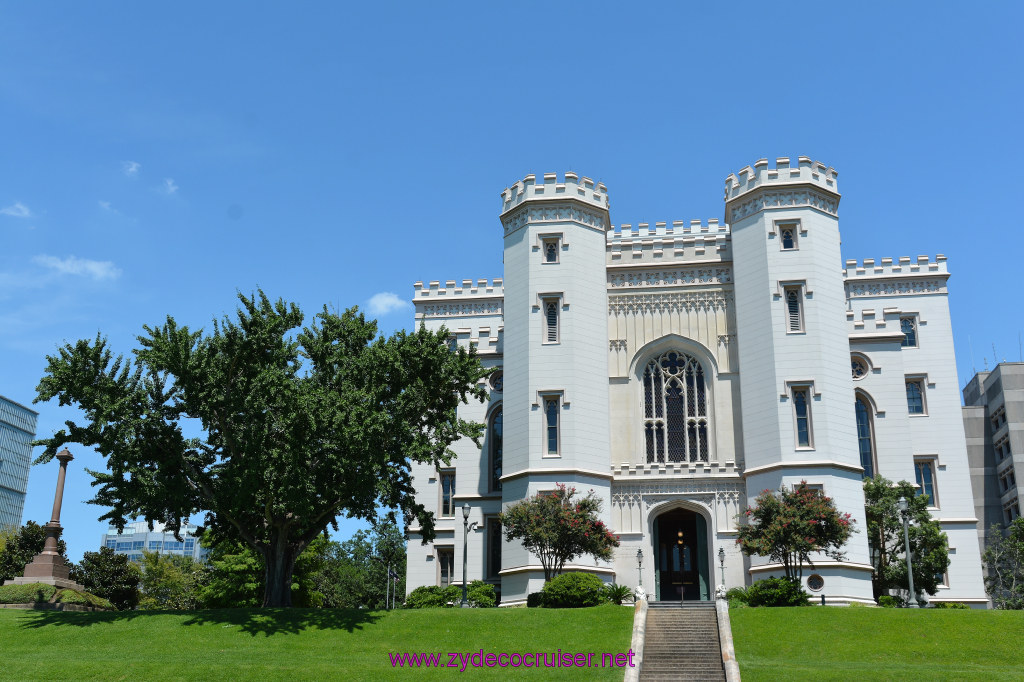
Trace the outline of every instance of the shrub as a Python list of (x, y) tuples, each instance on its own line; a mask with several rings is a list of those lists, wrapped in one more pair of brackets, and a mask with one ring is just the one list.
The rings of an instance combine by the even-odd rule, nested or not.
[(71, 567), (71, 579), (80, 584), (89, 592), (110, 602), (119, 610), (131, 610), (140, 602), (139, 584), (141, 579), (141, 572), (138, 566), (131, 562), (126, 554), (120, 554), (108, 547), (101, 547), (98, 552), (85, 552), (80, 563)]
[(543, 606), (543, 593), (539, 592), (535, 592), (533, 593), (529, 593), (527, 599), (527, 608), (535, 608)]
[(441, 587), (437, 586), (423, 586), (415, 589), (408, 596), (405, 602), (405, 608), (452, 608), (461, 602), (461, 589), (456, 586)]
[(483, 608), (488, 608), (495, 607), (496, 603), (496, 596), (493, 584), (486, 583), (480, 580), (475, 580), (469, 583), (467, 590), (467, 599), (472, 607)]
[(884, 608), (897, 608), (905, 606), (905, 602), (901, 599), (895, 596), (889, 595), (881, 595), (877, 600), (878, 605)]
[(934, 608), (943, 609), (954, 609), (958, 610), (971, 609), (967, 604), (959, 602), (936, 602), (933, 604)]
[(742, 587), (735, 587), (727, 590), (725, 597), (731, 604), (734, 600), (744, 604), (748, 604), (748, 593), (746, 588)]
[(113, 610), (111, 602), (103, 598), (87, 592), (81, 592), (70, 589), (64, 589), (59, 591), (55, 601), (60, 603), (73, 604), (77, 604)]
[(605, 586), (605, 596), (608, 601), (617, 605), (621, 605), (624, 601), (632, 599), (633, 592), (628, 586), (612, 583)]
[(799, 582), (783, 578), (769, 578), (752, 584), (747, 590), (748, 602), (749, 606), (766, 606), (770, 607), (793, 606), (806, 606), (810, 604), (808, 595), (802, 588)]
[(7, 604), (23, 604), (39, 602), (49, 602), (56, 592), (55, 586), (38, 583), (31, 584), (15, 585), (8, 585), (0, 586), (0, 603)]
[(542, 590), (543, 598), (543, 606), (549, 608), (575, 608), (596, 606), (605, 601), (605, 590), (603, 581), (593, 574), (573, 572), (560, 575), (545, 584)]

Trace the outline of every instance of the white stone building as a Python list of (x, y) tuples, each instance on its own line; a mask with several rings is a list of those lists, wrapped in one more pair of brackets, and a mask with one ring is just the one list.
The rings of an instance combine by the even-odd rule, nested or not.
[[(463, 505), (469, 504), (468, 580), (485, 579), (498, 585), (503, 605), (519, 603), (543, 585), (542, 567), (517, 543), (503, 542), (496, 516), (505, 505), (564, 483), (600, 496), (605, 520), (622, 541), (612, 564), (581, 559), (565, 570), (590, 570), (608, 581), (634, 586), (641, 580), (636, 552), (643, 550), (642, 584), (655, 599), (710, 599), (719, 583), (732, 587), (782, 573), (781, 566), (743, 557), (735, 544), (739, 512), (761, 491), (806, 482), (820, 487), (858, 521), (844, 561), (820, 560), (804, 577), (810, 592), (836, 602), (873, 601), (861, 479), (872, 472), (918, 482), (933, 495), (935, 511), (950, 539), (952, 561), (943, 587), (933, 599), (985, 603), (947, 297), (946, 257), (840, 263), (837, 172), (804, 156), (795, 164), (781, 157), (772, 169), (764, 159), (725, 180), (725, 223), (717, 220), (611, 226), (607, 187), (577, 174), (529, 176), (503, 192), (504, 279), (415, 284), (415, 323), (452, 331), (454, 344), (475, 346), (485, 366), (498, 367), (487, 404), (468, 405), (462, 415), (489, 425), (481, 450), (468, 441), (456, 443), (457, 458), (449, 469), (414, 466), (417, 499), (436, 504), (437, 539), (424, 546), (415, 528), (409, 528), (407, 589), (463, 580)], [(719, 570), (719, 549), (724, 550), (725, 571)]]

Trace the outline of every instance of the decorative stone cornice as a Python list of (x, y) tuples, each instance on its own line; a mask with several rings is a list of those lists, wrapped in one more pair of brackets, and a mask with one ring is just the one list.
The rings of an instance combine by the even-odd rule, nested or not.
[(730, 267), (678, 267), (669, 269), (657, 270), (616, 272), (611, 270), (608, 274), (608, 284), (610, 288), (664, 287), (679, 286), (694, 286), (714, 284), (731, 284), (733, 280)]
[(725, 310), (733, 303), (733, 295), (729, 292), (710, 291), (688, 293), (682, 292), (610, 296), (608, 304), (609, 314), (648, 314), (666, 312), (684, 312), (697, 309), (710, 310)]
[(595, 208), (588, 207), (579, 203), (566, 201), (557, 203), (551, 202), (523, 205), (519, 210), (515, 210), (501, 217), (504, 228), (505, 237), (530, 223), (541, 223), (574, 222), (603, 233), (607, 231), (610, 227), (607, 213)]
[(797, 207), (809, 207), (814, 208), (834, 216), (838, 216), (838, 198), (834, 195), (830, 195), (809, 187), (795, 187), (786, 189), (756, 190), (747, 198), (743, 197), (736, 203), (732, 205), (727, 205), (727, 222), (733, 224), (746, 217), (766, 209)]
[(485, 315), (501, 315), (503, 311), (503, 299), (490, 299), (467, 302), (460, 302), (417, 305), (416, 319), (429, 318), (462, 317)]
[(714, 479), (700, 481), (694, 480), (650, 482), (623, 484), (616, 481), (612, 482), (611, 497), (612, 504), (622, 506), (632, 504), (644, 504), (648, 507), (665, 502), (674, 497), (703, 498), (709, 500), (729, 500), (735, 502), (741, 501), (745, 492), (744, 484), (737, 479), (727, 480)]
[(876, 279), (863, 281), (854, 280), (845, 282), (847, 298), (858, 298), (884, 296), (901, 296), (927, 294), (947, 294), (946, 277), (931, 279), (920, 279), (916, 278), (881, 280)]

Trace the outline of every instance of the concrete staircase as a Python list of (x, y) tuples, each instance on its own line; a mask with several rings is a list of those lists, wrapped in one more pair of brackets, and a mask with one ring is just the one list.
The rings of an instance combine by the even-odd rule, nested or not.
[(671, 680), (704, 681), (726, 681), (720, 642), (717, 615), (714, 601), (702, 602), (664, 602), (651, 602), (647, 615), (643, 662), (639, 677), (640, 681), (667, 681)]

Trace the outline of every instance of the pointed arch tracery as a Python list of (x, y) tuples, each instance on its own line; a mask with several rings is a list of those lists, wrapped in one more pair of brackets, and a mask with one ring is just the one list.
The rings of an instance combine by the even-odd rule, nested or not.
[(710, 458), (710, 424), (709, 395), (705, 372), (699, 361), (689, 354), (676, 350), (669, 350), (647, 362), (642, 375), (643, 393), (644, 434), (647, 462), (707, 462)]

